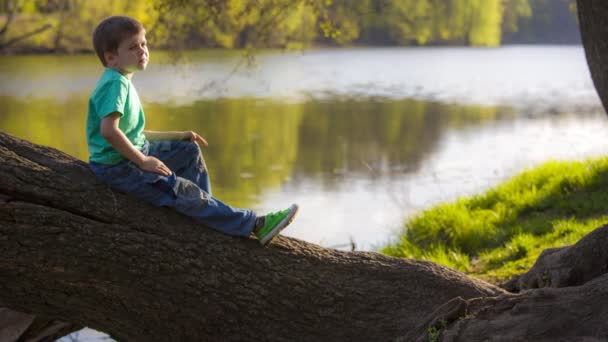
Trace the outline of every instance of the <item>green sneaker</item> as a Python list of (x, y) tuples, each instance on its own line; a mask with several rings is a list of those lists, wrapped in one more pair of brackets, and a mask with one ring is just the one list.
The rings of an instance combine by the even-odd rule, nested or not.
[(264, 216), (264, 224), (255, 234), (260, 244), (265, 245), (277, 235), (279, 234), (279, 232), (292, 222), (298, 210), (298, 204), (292, 204), (289, 208), (281, 211), (270, 213)]

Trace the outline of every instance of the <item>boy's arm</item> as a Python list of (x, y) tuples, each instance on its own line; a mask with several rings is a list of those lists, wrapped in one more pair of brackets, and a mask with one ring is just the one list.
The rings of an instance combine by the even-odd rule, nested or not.
[(144, 131), (146, 138), (151, 141), (166, 140), (187, 140), (198, 143), (206, 147), (208, 146), (207, 141), (202, 137), (196, 133), (192, 131)]
[(161, 161), (154, 157), (144, 155), (143, 153), (133, 146), (133, 145), (118, 127), (120, 117), (119, 113), (116, 112), (103, 118), (100, 125), (100, 132), (103, 138), (124, 157), (131, 161), (143, 170), (158, 173), (167, 176), (172, 174), (171, 170)]

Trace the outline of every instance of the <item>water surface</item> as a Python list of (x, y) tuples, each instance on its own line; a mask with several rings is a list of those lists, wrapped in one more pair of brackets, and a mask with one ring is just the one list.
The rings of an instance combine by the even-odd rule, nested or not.
[[(235, 206), (252, 208), (261, 213), (299, 202), (302, 211), (285, 234), (323, 245), (346, 248), (352, 239), (361, 250), (369, 250), (391, 238), (406, 217), (438, 202), (481, 191), (518, 172), (550, 158), (575, 159), (605, 154), (608, 149), (606, 121), (589, 76), (582, 47), (529, 47), (517, 46), (492, 49), (478, 48), (407, 48), (316, 50), (294, 53), (263, 51), (256, 58), (256, 66), (235, 68), (243, 61), (240, 52), (206, 51), (186, 53), (176, 61), (164, 53), (153, 53), (150, 68), (134, 77), (146, 114), (148, 130), (194, 130), (204, 135), (211, 145), (203, 151), (211, 173), (214, 195)], [(102, 71), (95, 56), (0, 57), (0, 129), (37, 143), (52, 146), (84, 160), (88, 158), (84, 132), (88, 96)]]

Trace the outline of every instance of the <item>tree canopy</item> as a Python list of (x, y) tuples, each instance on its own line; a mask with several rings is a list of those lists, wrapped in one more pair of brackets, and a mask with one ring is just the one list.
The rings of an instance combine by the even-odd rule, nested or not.
[(147, 27), (152, 46), (163, 48), (245, 48), (250, 47), (301, 48), (313, 45), (397, 45), (401, 46), (442, 45), (495, 46), (510, 42), (579, 42), (573, 0), (519, 0), (359, 0), (354, 2), (347, 0), (156, 0), (110, 0), (101, 2), (78, 0), (0, 0), (0, 48), (68, 52), (90, 50), (90, 35), (95, 25), (104, 17), (115, 14), (126, 14), (137, 18)]

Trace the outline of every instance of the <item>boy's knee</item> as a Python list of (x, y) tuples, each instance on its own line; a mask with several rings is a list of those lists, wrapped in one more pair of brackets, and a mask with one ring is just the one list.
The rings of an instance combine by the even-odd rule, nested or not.
[(179, 148), (181, 151), (183, 156), (188, 159), (192, 161), (198, 165), (198, 171), (201, 172), (206, 170), (206, 166), (202, 152), (200, 148), (197, 143), (188, 141), (179, 141)]
[(173, 149), (186, 151), (189, 152), (194, 152), (198, 149), (198, 145), (195, 142), (180, 140), (176, 141), (172, 141), (173, 145)]
[(192, 152), (197, 154), (201, 153), (200, 149), (197, 143), (195, 142), (186, 142), (187, 146), (188, 149)]
[(185, 147), (186, 153), (194, 158), (202, 157), (202, 153), (197, 143), (193, 142), (186, 142), (186, 146)]

